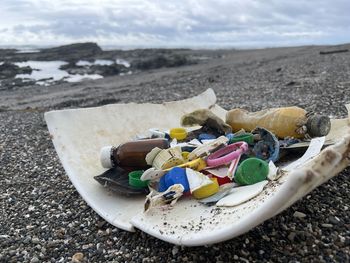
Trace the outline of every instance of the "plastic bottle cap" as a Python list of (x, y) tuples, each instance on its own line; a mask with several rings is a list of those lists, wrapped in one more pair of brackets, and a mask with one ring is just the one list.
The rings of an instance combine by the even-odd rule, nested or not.
[(181, 184), (184, 188), (184, 192), (188, 192), (190, 190), (188, 181), (185, 169), (180, 168), (178, 167), (174, 167), (176, 168), (172, 168), (169, 172), (162, 176), (159, 182), (159, 187), (158, 192), (162, 192), (166, 191), (169, 187), (175, 184)]
[(257, 183), (266, 180), (269, 170), (268, 163), (260, 159), (256, 158), (248, 158), (241, 163), (238, 168), (234, 178), (236, 182), (242, 185), (249, 185)]
[(210, 178), (213, 183), (208, 185), (206, 185), (192, 192), (192, 195), (197, 199), (202, 199), (210, 196), (213, 195), (219, 191), (219, 185), (217, 181), (217, 178)]
[(187, 137), (187, 133), (186, 129), (182, 128), (172, 128), (170, 131), (170, 136), (172, 139), (183, 140)]
[(307, 133), (312, 137), (320, 137), (325, 136), (329, 133), (331, 126), (330, 118), (328, 116), (320, 115), (315, 115), (308, 118), (306, 126), (307, 128)]
[(146, 162), (148, 165), (152, 165), (153, 162), (156, 157), (156, 156), (163, 150), (157, 147), (153, 148), (149, 153), (148, 152), (145, 158)]
[(106, 168), (110, 168), (114, 167), (114, 165), (112, 161), (112, 150), (115, 148), (112, 146), (105, 146), (101, 148), (100, 153), (100, 160), (102, 167)]
[(143, 188), (148, 186), (148, 181), (142, 181), (140, 178), (142, 175), (144, 171), (140, 170), (138, 170), (136, 171), (131, 172), (128, 174), (129, 180), (129, 185), (134, 187), (137, 188)]

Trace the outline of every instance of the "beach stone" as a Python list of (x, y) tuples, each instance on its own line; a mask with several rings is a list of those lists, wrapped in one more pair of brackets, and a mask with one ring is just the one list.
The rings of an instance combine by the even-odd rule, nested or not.
[(34, 244), (39, 244), (40, 243), (40, 239), (36, 237), (35, 237), (30, 241)]
[(30, 261), (30, 263), (39, 263), (40, 262), (38, 258), (37, 257), (33, 257)]
[(293, 215), (293, 217), (299, 218), (303, 218), (306, 217), (306, 214), (303, 213), (298, 211), (295, 211)]
[(72, 262), (74, 263), (78, 263), (82, 262), (82, 261), (84, 257), (83, 253), (79, 252), (78, 252), (74, 254), (72, 258)]
[(295, 232), (291, 232), (288, 236), (288, 239), (293, 242), (296, 236), (296, 233)]

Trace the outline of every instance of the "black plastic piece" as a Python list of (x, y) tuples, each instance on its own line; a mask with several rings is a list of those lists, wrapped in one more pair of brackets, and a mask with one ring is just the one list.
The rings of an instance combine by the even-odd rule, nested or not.
[(112, 191), (122, 195), (127, 196), (144, 195), (149, 193), (149, 189), (147, 187), (145, 188), (136, 188), (132, 186), (129, 185), (129, 181), (128, 176), (129, 171), (124, 169), (120, 167), (116, 167), (110, 169), (103, 173), (94, 177), (94, 179), (100, 183), (103, 186), (107, 188)]

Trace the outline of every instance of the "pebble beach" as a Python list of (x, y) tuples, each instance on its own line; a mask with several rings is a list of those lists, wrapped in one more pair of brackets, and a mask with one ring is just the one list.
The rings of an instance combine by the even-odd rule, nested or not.
[(106, 222), (89, 207), (73, 186), (61, 165), (50, 138), (44, 118), (44, 113), (51, 110), (99, 106), (111, 103), (159, 103), (192, 97), (211, 87), (215, 92), (218, 104), (227, 110), (238, 107), (253, 111), (274, 107), (294, 105), (335, 118), (344, 118), (348, 115), (344, 105), (350, 102), (350, 52), (320, 54), (320, 52), (350, 48), (350, 44), (338, 46), (310, 46), (245, 50), (225, 50), (208, 52), (211, 58), (196, 64), (169, 68), (152, 69), (129, 75), (109, 76), (101, 79), (72, 83), (60, 83), (49, 86), (30, 85), (0, 90), (0, 262), (176, 262), (350, 262), (350, 198), (349, 167), (332, 179), (322, 185), (281, 213), (243, 235), (225, 242), (205, 247), (180, 247), (161, 241), (138, 230), (133, 233), (120, 230)]

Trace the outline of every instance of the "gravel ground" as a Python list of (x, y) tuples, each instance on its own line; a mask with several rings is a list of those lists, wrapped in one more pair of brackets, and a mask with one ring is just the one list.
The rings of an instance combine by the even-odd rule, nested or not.
[(156, 239), (140, 231), (130, 233), (114, 228), (97, 215), (81, 198), (66, 176), (52, 145), (42, 113), (51, 109), (92, 106), (117, 102), (158, 102), (181, 99), (195, 95), (210, 87), (215, 90), (219, 104), (227, 109), (238, 107), (255, 110), (273, 106), (295, 105), (336, 117), (345, 117), (347, 113), (343, 105), (350, 102), (350, 52), (320, 56), (319, 52), (327, 47), (299, 47), (261, 50), (227, 51), (224, 57), (194, 66), (148, 72), (130, 76), (107, 78), (99, 81), (76, 84), (66, 84), (45, 88), (31, 87), (2, 92), (0, 99), (0, 188), (0, 262), (217, 262), (246, 261), (297, 262), (350, 262), (350, 213), (349, 168), (344, 171), (280, 214), (238, 238), (207, 247), (187, 248), (175, 246)]

